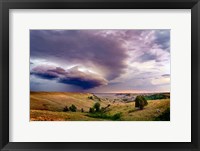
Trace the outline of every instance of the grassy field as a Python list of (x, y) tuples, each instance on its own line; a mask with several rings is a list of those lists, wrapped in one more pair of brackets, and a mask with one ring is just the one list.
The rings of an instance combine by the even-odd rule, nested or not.
[[(135, 108), (135, 102), (125, 102), (121, 101), (113, 102), (107, 100), (94, 98), (90, 99), (93, 94), (87, 93), (79, 93), (57, 92), (31, 92), (30, 97), (30, 120), (33, 121), (100, 121), (104, 120), (109, 121), (107, 120), (128, 121), (154, 121), (158, 117), (162, 115), (170, 106), (170, 99), (148, 100), (148, 105), (142, 110)], [(105, 107), (109, 106), (104, 113), (93, 114), (89, 113), (89, 110), (96, 102), (100, 102), (101, 107)], [(77, 108), (77, 112), (63, 112), (64, 106), (71, 106), (73, 103)], [(81, 112), (82, 109), (85, 112)]]

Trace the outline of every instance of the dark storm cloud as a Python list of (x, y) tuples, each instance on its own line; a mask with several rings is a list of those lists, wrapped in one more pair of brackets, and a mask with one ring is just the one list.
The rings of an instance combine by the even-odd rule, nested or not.
[(50, 66), (46, 66), (42, 65), (44, 66), (38, 66), (32, 69), (31, 75), (34, 75), (40, 78), (51, 80), (53, 79), (60, 83), (74, 85), (78, 86), (84, 89), (88, 89), (101, 86), (103, 85), (107, 85), (107, 80), (95, 74), (88, 71), (82, 72), (84, 71), (79, 71), (79, 67), (74, 67), (67, 70), (65, 70), (59, 67)]
[(113, 79), (121, 75), (124, 71), (127, 65), (124, 62), (127, 57), (128, 57), (127, 52), (121, 45), (121, 44), (118, 40), (113, 38), (107, 37), (97, 34), (95, 34), (95, 30), (89, 31), (91, 30), (62, 30), (58, 31), (54, 30), (30, 30), (30, 40), (31, 58), (35, 58), (39, 59), (40, 58), (64, 64), (79, 64), (87, 66), (94, 66), (101, 69), (101, 71), (105, 73), (107, 79)]
[(104, 81), (99, 80), (95, 79), (85, 79), (81, 77), (77, 77), (79, 76), (75, 77), (67, 77), (59, 79), (60, 84), (61, 83), (75, 85), (83, 88), (84, 89), (88, 89), (96, 87), (103, 85), (104, 85)]
[(170, 74), (163, 74), (162, 77), (170, 77)]
[(50, 73), (41, 73), (31, 72), (31, 75), (34, 75), (41, 78), (46, 79), (50, 79), (48, 80), (53, 79), (57, 78), (57, 76), (49, 74)]
[(31, 72), (31, 75), (34, 75), (40, 78), (45, 79), (50, 79), (48, 80), (54, 79), (59, 77), (59, 75), (56, 71), (57, 69), (54, 70), (54, 68), (50, 66), (47, 67), (43, 66), (36, 66), (38, 67), (34, 67)]

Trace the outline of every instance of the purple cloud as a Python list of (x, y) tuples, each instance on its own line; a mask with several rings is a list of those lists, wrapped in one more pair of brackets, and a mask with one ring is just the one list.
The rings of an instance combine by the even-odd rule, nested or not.
[(53, 79), (60, 83), (74, 85), (78, 86), (84, 89), (88, 89), (105, 85), (107, 85), (107, 80), (106, 80), (98, 75), (90, 72), (88, 71), (80, 71), (78, 66), (65, 70), (63, 68), (51, 66), (47, 66), (43, 65), (44, 66), (38, 66), (33, 68), (31, 72), (31, 75), (34, 75), (40, 78), (45, 79), (51, 80)]
[[(41, 78), (46, 79), (54, 79), (59, 77), (59, 73), (57, 73), (57, 68), (55, 68), (51, 66), (38, 66), (34, 68), (33, 68), (31, 72), (31, 75), (34, 75)], [(60, 69), (59, 67), (58, 70)]]
[[(45, 86), (39, 90), (48, 88), (49, 83), (43, 79), (51, 80), (52, 84), (55, 84), (55, 90), (58, 90), (58, 87), (63, 87), (63, 91), (75, 91), (77, 87), (83, 90), (94, 88), (97, 90), (111, 90), (118, 87), (125, 89), (131, 89), (132, 86), (135, 89), (146, 89), (144, 88), (153, 89), (157, 86), (151, 84), (154, 77), (159, 78), (166, 76), (165, 73), (170, 73), (170, 30), (149, 30), (30, 30), (30, 59), (31, 61), (30, 66), (32, 78), (31, 83), (39, 81), (41, 83), (43, 82)], [(39, 89), (35, 85), (31, 87), (35, 90)], [(143, 84), (148, 82), (148, 85)]]
[(119, 76), (124, 73), (124, 70), (127, 66), (124, 61), (128, 58), (126, 51), (118, 41), (109, 37), (105, 37), (90, 31), (72, 30), (55, 31), (53, 30), (31, 30), (30, 35), (31, 39), (30, 40), (31, 58), (40, 58), (49, 60), (53, 62), (55, 61), (62, 64), (75, 64), (82, 65), (93, 68), (98, 68), (106, 74), (106, 78), (110, 80), (115, 78)]

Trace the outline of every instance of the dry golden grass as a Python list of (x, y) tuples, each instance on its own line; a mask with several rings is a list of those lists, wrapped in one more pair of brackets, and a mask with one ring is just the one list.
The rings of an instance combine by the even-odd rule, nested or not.
[[(94, 101), (94, 100), (87, 98), (93, 94), (87, 93), (77, 93), (55, 92), (31, 92), (30, 99), (30, 107), (31, 111), (30, 114), (30, 120), (33, 121), (91, 121), (106, 120), (104, 119), (88, 117), (87, 115), (90, 107), (92, 107), (96, 101)], [(121, 115), (121, 119), (119, 120), (126, 121), (151, 121), (155, 120), (155, 118), (162, 114), (169, 106), (170, 108), (170, 99), (163, 99), (161, 100), (154, 100), (148, 101), (148, 105), (142, 110), (137, 109), (135, 108), (135, 104), (134, 102), (126, 103), (122, 102), (118, 102), (112, 103), (108, 101), (100, 101), (101, 107), (104, 107), (110, 104), (109, 110), (105, 114), (112, 115), (113, 115), (117, 113), (122, 113)], [(72, 105), (73, 104), (77, 107), (78, 111), (76, 112), (62, 112), (65, 106), (67, 105), (68, 107)], [(85, 109), (84, 110), (84, 113), (80, 112), (81, 108)]]
[(31, 116), (30, 120), (33, 121), (94, 121), (105, 120), (103, 119), (97, 119), (86, 116), (87, 113), (75, 112), (57, 112), (41, 110), (31, 110), (30, 115), (31, 113), (30, 118)]
[(142, 110), (136, 109), (135, 106), (135, 102), (127, 103), (123, 103), (113, 104), (109, 113), (112, 115), (116, 113), (122, 112), (122, 116), (121, 120), (128, 121), (150, 121), (154, 120), (157, 116), (161, 115), (169, 106), (170, 108), (170, 100), (168, 99), (163, 99), (161, 100), (154, 100), (148, 101), (148, 105)]
[[(82, 107), (85, 111), (88, 111), (90, 107), (94, 105), (95, 101), (88, 98), (88, 97), (92, 95), (89, 93), (78, 93), (60, 92), (31, 92), (30, 97), (30, 109), (33, 110), (39, 110), (58, 111), (63, 111), (64, 107), (66, 106), (70, 107), (73, 103), (78, 109), (79, 110), (81, 110)], [(105, 102), (101, 102), (101, 105), (104, 106), (107, 104)]]

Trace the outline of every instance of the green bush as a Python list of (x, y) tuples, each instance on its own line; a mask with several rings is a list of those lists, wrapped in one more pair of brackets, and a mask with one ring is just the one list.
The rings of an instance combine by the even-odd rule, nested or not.
[(113, 115), (109, 115), (104, 113), (96, 112), (92, 114), (88, 114), (87, 116), (95, 118), (99, 118), (113, 120), (120, 120), (121, 118), (121, 113), (117, 113)]
[(77, 108), (73, 103), (69, 108), (70, 111), (75, 112), (76, 112)]
[(94, 111), (95, 113), (94, 108), (90, 108), (89, 111), (89, 113), (94, 113)]
[(121, 113), (117, 113), (112, 116), (112, 120), (119, 120), (121, 117)]
[(141, 111), (142, 110), (143, 110), (145, 105), (146, 107), (148, 104), (148, 103), (144, 96), (137, 96), (135, 100), (135, 107), (139, 107)]
[(64, 112), (68, 112), (69, 110), (68, 106), (65, 106), (63, 110)]
[(95, 112), (99, 112), (100, 110), (100, 103), (96, 102), (93, 107), (95, 110)]

